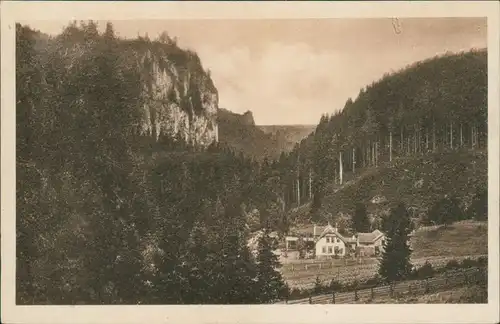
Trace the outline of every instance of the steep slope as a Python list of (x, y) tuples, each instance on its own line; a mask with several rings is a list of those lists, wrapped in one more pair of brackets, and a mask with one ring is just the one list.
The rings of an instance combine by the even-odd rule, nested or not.
[(175, 46), (158, 43), (144, 44), (129, 44), (131, 49), (130, 55), (137, 58), (136, 64), (138, 71), (141, 71), (142, 97), (144, 104), (143, 110), (142, 131), (158, 139), (161, 134), (173, 137), (179, 134), (182, 138), (196, 146), (206, 146), (217, 139), (217, 125), (218, 93), (210, 77), (206, 74), (196, 53), (189, 51), (183, 51)]
[(364, 171), (357, 177), (341, 186), (330, 184), (323, 199), (323, 203), (319, 212), (324, 215), (352, 215), (355, 202), (362, 202), (367, 206), (368, 212), (377, 221), (388, 213), (391, 204), (401, 200), (412, 210), (413, 216), (417, 219), (422, 218), (429, 209), (431, 205), (445, 196), (456, 196), (461, 203), (463, 210), (467, 208), (478, 188), (487, 188), (487, 153), (470, 151), (439, 153), (431, 155), (398, 160), (392, 166), (384, 165)]
[[(351, 180), (360, 181), (367, 175), (398, 168), (399, 161), (418, 161), (427, 163), (425, 159), (445, 159), (433, 162), (455, 171), (446, 174), (448, 183), (441, 182), (440, 186), (457, 186), (454, 172), (461, 172), (462, 164), (470, 160), (448, 159), (446, 154), (461, 156), (466, 150), (478, 153), (487, 148), (487, 51), (483, 49), (440, 56), (417, 62), (400, 71), (385, 75), (379, 80), (360, 90), (358, 97), (353, 100), (349, 98), (341, 111), (331, 115), (324, 115), (313, 133), (303, 140), (278, 165), (287, 205), (292, 208), (310, 203), (311, 217), (317, 216), (324, 211), (322, 204), (328, 204), (335, 214), (342, 205), (336, 200), (330, 204), (333, 186), (343, 186)], [(406, 196), (406, 202), (412, 205), (411, 196)], [(363, 184), (364, 188), (370, 188), (371, 182)], [(391, 185), (398, 188), (399, 184), (393, 181)], [(408, 165), (408, 170), (420, 167)], [(431, 177), (439, 177), (437, 170)], [(401, 173), (390, 176), (402, 177)], [(353, 201), (357, 197), (345, 198)], [(383, 177), (375, 176), (377, 181)]]
[(256, 126), (251, 112), (249, 111), (242, 115), (234, 113), (228, 110), (220, 108), (218, 113), (219, 139), (220, 143), (257, 160), (261, 160), (266, 157), (271, 158), (275, 158), (279, 157), (280, 152), (278, 143), (273, 136), (264, 132)]
[(257, 160), (261, 160), (266, 157), (270, 159), (277, 159), (284, 152), (290, 152), (295, 146), (299, 142), (309, 135), (314, 130), (315, 126), (307, 125), (279, 125), (267, 126), (256, 125), (251, 111), (248, 111), (243, 114), (238, 114), (222, 108), (218, 112), (219, 137), (220, 143)]
[[(169, 37), (156, 42), (142, 37), (132, 40), (115, 38), (110, 24), (104, 34), (98, 35), (96, 24), (88, 23), (80, 26), (73, 24), (67, 26), (61, 35), (50, 37), (39, 32), (27, 30), (34, 42), (34, 66), (43, 85), (55, 94), (66, 95), (66, 106), (73, 105), (83, 107), (89, 105), (89, 100), (84, 93), (91, 90), (81, 87), (79, 93), (63, 94), (69, 87), (86, 81), (89, 86), (105, 82), (97, 80), (97, 73), (101, 73), (103, 78), (109, 73), (114, 73), (113, 78), (123, 86), (128, 87), (128, 94), (134, 96), (133, 100), (138, 110), (134, 120), (130, 120), (131, 130), (134, 134), (146, 135), (158, 141), (161, 136), (181, 139), (196, 146), (206, 147), (217, 139), (217, 127), (218, 93), (209, 75), (204, 69), (197, 54), (192, 51), (179, 48)], [(106, 57), (113, 58), (113, 64), (107, 64)], [(96, 37), (92, 43), (88, 41), (90, 37)], [(93, 67), (91, 60), (96, 62)]]
[[(93, 22), (67, 28), (59, 37), (47, 38), (21, 25), (16, 25), (16, 232), (16, 303), (21, 304), (218, 304), (239, 302), (254, 303), (258, 296), (220, 295), (230, 278), (234, 290), (244, 295), (247, 290), (257, 292), (264, 284), (252, 282), (253, 272), (230, 272), (230, 276), (219, 277), (228, 267), (236, 267), (229, 260), (240, 260), (251, 269), (256, 268), (243, 240), (246, 218), (240, 208), (250, 189), (255, 191), (258, 165), (211, 144), (216, 133), (217, 92), (194, 53), (180, 49), (166, 38), (164, 42), (152, 42), (146, 39), (127, 41), (114, 37), (111, 24), (101, 35)], [(268, 196), (258, 191), (254, 196)]]

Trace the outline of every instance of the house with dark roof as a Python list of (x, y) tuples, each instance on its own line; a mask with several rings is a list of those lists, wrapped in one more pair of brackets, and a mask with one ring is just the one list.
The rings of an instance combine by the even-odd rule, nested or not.
[(374, 230), (373, 232), (369, 233), (358, 233), (356, 236), (357, 245), (356, 243), (356, 251), (357, 255), (362, 256), (374, 256), (378, 255), (382, 253), (385, 241), (385, 236), (382, 232), (378, 230)]

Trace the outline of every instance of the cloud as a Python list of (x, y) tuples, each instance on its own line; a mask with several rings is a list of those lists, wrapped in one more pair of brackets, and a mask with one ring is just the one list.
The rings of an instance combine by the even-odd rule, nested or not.
[(253, 110), (257, 124), (317, 124), (321, 113), (331, 113), (342, 108), (348, 97), (355, 97), (362, 87), (372, 82), (375, 76), (382, 76), (388, 64), (394, 63), (393, 55), (385, 55), (383, 60), (374, 55), (344, 53), (332, 50), (318, 50), (305, 43), (286, 44), (274, 42), (254, 54), (248, 47), (234, 47), (223, 52), (211, 47), (205, 47), (198, 50), (204, 66), (212, 70), (212, 77), (220, 93), (220, 106), (241, 113), (247, 110)]
[(343, 108), (345, 101), (350, 97), (354, 99), (362, 88), (381, 78), (384, 74), (396, 71), (414, 62), (449, 51), (456, 51), (471, 48), (460, 44), (444, 46), (440, 44), (421, 44), (415, 43), (410, 46), (397, 46), (361, 49), (357, 51), (346, 51), (342, 49), (325, 48), (319, 49), (304, 43), (291, 43), (269, 42), (257, 50), (241, 45), (235, 46), (223, 51), (207, 45), (197, 49), (205, 67), (212, 71), (212, 77), (219, 91), (220, 106), (240, 113), (252, 110), (257, 124), (317, 124), (321, 113), (332, 113)]
[[(197, 49), (205, 67), (212, 71), (212, 76), (220, 94), (220, 106), (234, 111), (241, 112), (248, 110), (254, 111), (258, 123), (263, 124), (274, 123), (278, 120), (283, 123), (296, 123), (313, 124), (317, 123), (318, 111), (333, 111), (336, 98), (343, 98), (346, 90), (346, 85), (339, 77), (339, 68), (342, 64), (342, 57), (334, 51), (318, 51), (306, 44), (302, 43), (291, 44), (271, 43), (262, 51), (255, 53), (245, 47), (234, 47), (226, 51), (219, 51), (210, 47)], [(304, 114), (304, 110), (312, 110), (311, 114)]]

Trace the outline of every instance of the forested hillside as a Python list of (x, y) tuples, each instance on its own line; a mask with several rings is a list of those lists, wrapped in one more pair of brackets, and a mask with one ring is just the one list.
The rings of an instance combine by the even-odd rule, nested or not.
[[(389, 172), (394, 165), (405, 159), (426, 162), (424, 156), (433, 153), (468, 151), (484, 151), (487, 147), (487, 50), (475, 50), (468, 52), (440, 56), (416, 63), (398, 72), (386, 76), (363, 89), (355, 100), (348, 99), (342, 110), (332, 115), (323, 115), (314, 133), (297, 145), (293, 152), (281, 157), (275, 168), (281, 171), (282, 194), (288, 209), (307, 203), (311, 204), (309, 218), (321, 220), (323, 213), (335, 213), (342, 210), (331, 192), (342, 189), (347, 180), (355, 181), (372, 169), (382, 168)], [(458, 164), (472, 162), (467, 156), (456, 155), (457, 160), (447, 159), (449, 169), (457, 171), (462, 170)], [(484, 160), (477, 165), (473, 174), (483, 179), (486, 172), (486, 153), (479, 158)], [(329, 211), (321, 208), (327, 200)], [(453, 181), (447, 177), (439, 185)], [(481, 182), (480, 186), (487, 187), (487, 182)], [(363, 197), (365, 204), (368, 197)], [(379, 180), (371, 178), (370, 182)]]
[(317, 125), (258, 125), (258, 128), (262, 130), (268, 134), (272, 134), (273, 137), (279, 145), (280, 152), (288, 152), (292, 151), (296, 144), (300, 142), (314, 131)]
[(48, 37), (25, 26), (16, 25), (16, 130), (17, 262), (16, 299), (19, 304), (92, 304), (267, 303), (279, 298), (283, 288), (269, 236), (264, 235), (258, 244), (261, 252), (255, 259), (247, 247), (248, 211), (257, 211), (253, 226), (262, 227), (268, 224), (273, 195), (258, 164), (219, 146), (214, 141), (214, 113), (217, 109), (217, 91), (194, 52), (180, 49), (170, 38), (125, 40), (115, 37), (111, 23), (107, 25), (104, 33), (99, 33), (95, 22), (69, 25), (58, 37)]
[[(349, 224), (351, 217), (333, 217), (339, 215), (354, 215), (355, 203), (361, 203), (365, 205), (374, 227), (381, 227), (383, 218), (387, 216), (394, 201), (402, 201), (409, 208), (412, 218), (419, 224), (425, 223), (428, 216), (432, 209), (447, 198), (452, 199), (457, 199), (456, 206), (447, 206), (450, 210), (457, 207), (464, 211), (468, 210), (476, 199), (477, 194), (487, 189), (487, 156), (485, 152), (464, 151), (458, 152), (432, 153), (428, 155), (405, 159), (400, 159), (392, 165), (386, 164), (361, 172), (353, 179), (346, 182), (342, 187), (331, 183), (326, 187), (321, 207), (317, 210), (320, 216), (335, 218), (341, 225)], [(308, 219), (309, 209), (294, 216), (299, 219)]]
[(241, 152), (246, 156), (261, 161), (265, 158), (272, 159), (277, 159), (283, 151), (287, 153), (293, 150), (294, 146), (313, 131), (316, 126), (298, 125), (284, 125), (266, 126), (256, 125), (253, 116), (252, 112), (248, 111), (241, 115), (222, 108), (220, 108), (218, 114), (219, 140), (220, 144), (229, 147), (237, 152)]
[(251, 112), (249, 111), (241, 115), (225, 109), (219, 109), (218, 115), (219, 135), (219, 140), (220, 144), (229, 147), (237, 152), (241, 152), (246, 156), (253, 159), (261, 161), (264, 157), (273, 158), (279, 157), (278, 143), (273, 139), (271, 135), (265, 133), (256, 126)]

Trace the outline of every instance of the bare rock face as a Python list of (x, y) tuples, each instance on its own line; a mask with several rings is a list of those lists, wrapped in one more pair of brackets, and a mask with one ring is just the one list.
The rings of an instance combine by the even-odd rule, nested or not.
[(247, 125), (255, 125), (254, 116), (253, 118), (253, 113), (250, 111), (246, 111), (242, 116), (243, 123)]
[(218, 141), (217, 113), (218, 109), (218, 93), (208, 73), (204, 71), (196, 54), (189, 51), (176, 53), (183, 55), (181, 60), (178, 55), (174, 59), (170, 56), (157, 50), (154, 52), (149, 49), (144, 52), (138, 54), (138, 67), (142, 77), (142, 85), (143, 119), (141, 123), (141, 133), (153, 136), (157, 140), (163, 135), (183, 140), (196, 146), (206, 147), (214, 141)]

